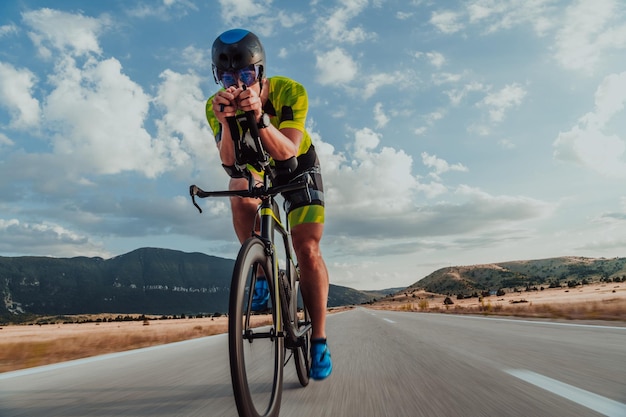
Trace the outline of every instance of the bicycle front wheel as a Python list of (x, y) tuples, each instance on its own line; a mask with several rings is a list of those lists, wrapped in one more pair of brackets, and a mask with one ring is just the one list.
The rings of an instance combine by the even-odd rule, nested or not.
[[(266, 255), (265, 246), (260, 239), (253, 237), (244, 242), (236, 261), (232, 279), (229, 306), (229, 347), (231, 376), (236, 405), (241, 417), (272, 417), (278, 415), (282, 392), (284, 349), (284, 341), (280, 319), (280, 309), (276, 305), (277, 296), (274, 286), (272, 258)], [(269, 313), (265, 314), (255, 314), (251, 308), (256, 280), (262, 276), (267, 279), (270, 289)]]

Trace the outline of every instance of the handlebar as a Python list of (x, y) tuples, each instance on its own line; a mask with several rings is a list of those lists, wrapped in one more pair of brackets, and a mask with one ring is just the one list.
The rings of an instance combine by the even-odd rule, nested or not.
[[(256, 155), (256, 161), (255, 168), (265, 171), (264, 181), (262, 186), (257, 187), (253, 186), (253, 182), (251, 176), (247, 170), (249, 185), (249, 189), (243, 190), (211, 191), (207, 192), (194, 185), (189, 186), (189, 192), (194, 205), (202, 214), (202, 210), (196, 202), (195, 197), (203, 198), (210, 197), (228, 197), (235, 196), (247, 198), (254, 198), (263, 199), (275, 196), (280, 193), (298, 190), (306, 188), (312, 181), (310, 173), (306, 172), (301, 175), (304, 180), (279, 186), (269, 186), (268, 178), (271, 177), (271, 171), (269, 167), (269, 157), (265, 152), (261, 141), (260, 134), (254, 111), (246, 111), (245, 116), (247, 127), (254, 142), (254, 151)], [(247, 162), (243, 160), (242, 139), (239, 131), (238, 120), (238, 116), (229, 116), (226, 119), (235, 147), (235, 162), (237, 166), (245, 167)], [(243, 90), (248, 89), (244, 83), (242, 86)]]
[[(256, 120), (254, 111), (250, 110), (245, 112), (243, 116), (228, 116), (226, 120), (235, 148), (235, 161), (237, 166), (245, 166), (247, 161), (243, 160), (242, 139), (239, 130), (239, 126), (238, 121), (244, 119), (248, 130), (253, 141), (253, 145), (252, 149), (255, 155), (254, 159), (258, 168), (263, 169), (269, 162), (269, 157), (265, 152), (261, 142), (260, 134)], [(242, 86), (243, 90), (248, 89), (244, 83)]]
[(196, 196), (200, 198), (215, 197), (230, 197), (235, 196), (247, 198), (252, 198), (263, 199), (276, 196), (281, 193), (304, 189), (313, 182), (310, 175), (307, 171), (303, 177), (303, 180), (293, 183), (277, 186), (265, 187), (267, 186), (253, 187), (248, 189), (236, 190), (212, 191), (205, 191), (195, 185), (191, 185), (189, 188), (189, 193), (195, 207), (202, 213), (202, 210), (195, 200)]

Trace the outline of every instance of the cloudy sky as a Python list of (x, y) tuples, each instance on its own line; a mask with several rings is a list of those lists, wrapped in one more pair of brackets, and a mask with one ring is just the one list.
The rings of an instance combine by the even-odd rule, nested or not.
[(227, 184), (204, 113), (204, 103), (218, 88), (211, 77), (210, 48), (217, 34), (234, 27), (249, 28), (264, 40), (269, 75), (285, 75), (302, 82), (308, 90), (310, 103), (308, 126), (321, 158), (327, 197), (327, 224), (322, 248), (334, 283), (360, 289), (376, 289), (409, 285), (441, 267), (561, 256), (626, 257), (626, 3), (621, 0), (445, 0), (333, 0), (301, 1), (273, 0), (50, 1), (0, 1), (0, 256), (113, 257), (141, 247), (161, 247), (234, 258), (238, 249), (225, 200), (202, 201), (206, 212), (200, 216), (187, 197), (188, 184), (196, 183), (205, 189), (221, 189)]

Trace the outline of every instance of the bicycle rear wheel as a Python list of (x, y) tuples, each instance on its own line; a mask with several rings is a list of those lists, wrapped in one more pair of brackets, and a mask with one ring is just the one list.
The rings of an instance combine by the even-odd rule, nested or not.
[(296, 370), (297, 375), (300, 383), (303, 387), (308, 385), (310, 373), (311, 365), (310, 342), (312, 330), (310, 326), (311, 320), (307, 309), (302, 300), (300, 289), (299, 280), (295, 280), (294, 294), (290, 305), (292, 316), (297, 320), (298, 326), (295, 327), (300, 330), (308, 326), (308, 331), (306, 331), (300, 339), (298, 347), (294, 350), (294, 354)]
[[(253, 237), (244, 242), (236, 260), (232, 279), (229, 306), (229, 347), (231, 376), (236, 405), (240, 416), (253, 417), (273, 417), (278, 415), (282, 392), (284, 351), (284, 340), (280, 318), (280, 309), (275, 306), (277, 295), (273, 287), (272, 258), (266, 255), (264, 243), (260, 239)], [(265, 276), (270, 287), (270, 313), (267, 322), (260, 327), (256, 327), (263, 316), (254, 314), (251, 307), (255, 283), (259, 276)]]

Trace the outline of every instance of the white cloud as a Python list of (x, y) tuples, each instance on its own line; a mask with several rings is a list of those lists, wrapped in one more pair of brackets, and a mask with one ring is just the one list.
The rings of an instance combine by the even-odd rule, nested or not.
[(317, 55), (316, 60), (316, 69), (319, 71), (316, 80), (323, 85), (330, 85), (348, 83), (353, 80), (357, 73), (357, 65), (344, 49), (337, 47), (332, 50)]
[(431, 16), (430, 23), (443, 33), (448, 34), (456, 33), (464, 28), (463, 24), (459, 22), (461, 15), (458, 13), (451, 11), (443, 11), (441, 12), (433, 12)]
[(413, 84), (419, 79), (417, 75), (408, 70), (406, 71), (395, 71), (392, 73), (376, 73), (368, 75), (363, 90), (359, 89), (359, 93), (366, 99), (371, 97), (382, 87), (391, 85), (404, 90), (408, 87), (413, 87)]
[(7, 36), (13, 34), (17, 34), (18, 30), (17, 26), (14, 24), (7, 24), (9, 25), (4, 25), (0, 26), (0, 38), (4, 36)]
[(470, 24), (477, 25), (486, 28), (486, 33), (492, 33), (501, 30), (511, 29), (516, 26), (525, 25), (532, 26), (536, 33), (541, 36), (554, 26), (555, 19), (553, 17), (553, 12), (559, 8), (559, 0), (536, 0), (530, 1), (508, 0), (504, 1), (500, 0), (471, 0), (466, 6)]
[[(495, 196), (475, 188), (463, 185), (451, 189), (439, 180), (438, 175), (451, 171), (466, 172), (467, 168), (462, 163), (451, 164), (440, 158), (426, 153), (422, 154), (423, 163), (430, 169), (434, 181), (424, 182), (412, 174), (413, 158), (402, 150), (381, 146), (383, 136), (369, 129), (356, 130), (348, 153), (337, 153), (333, 147), (320, 141), (319, 136), (313, 134), (324, 172), (327, 207), (328, 234), (335, 236), (359, 236), (363, 245), (369, 245), (370, 249), (381, 251), (389, 242), (369, 239), (397, 239), (457, 235), (472, 235), (478, 231), (484, 233), (516, 223), (539, 219), (549, 215), (554, 209), (553, 205), (534, 199), (522, 196)], [(428, 205), (418, 203), (421, 194), (430, 199), (445, 195), (461, 201), (456, 203), (444, 200)], [(362, 254), (362, 248), (344, 248), (347, 255)], [(407, 242), (403, 252), (417, 250), (414, 241)], [(354, 213), (368, 213), (362, 217)]]
[(282, 27), (288, 28), (297, 27), (306, 23), (306, 18), (302, 14), (298, 13), (288, 13), (284, 10), (280, 10), (277, 17), (279, 22)]
[(468, 203), (474, 206), (475, 212), (484, 215), (483, 220), (488, 220), (490, 213), (497, 213), (496, 218), (504, 220), (518, 221), (522, 220), (545, 217), (551, 214), (556, 207), (554, 204), (548, 203), (535, 199), (523, 196), (514, 196), (504, 195), (494, 196), (477, 188), (464, 185), (460, 185), (456, 190), (456, 194), (467, 199)]
[[(343, 207), (341, 212), (332, 209), (332, 204), (339, 204), (338, 200), (329, 203), (329, 232), (337, 235), (358, 236), (363, 239), (392, 239), (396, 242), (402, 238), (425, 239), (446, 236), (457, 236), (457, 241), (472, 239), (500, 230), (513, 228), (517, 224), (522, 224), (548, 217), (555, 211), (555, 205), (524, 196), (492, 195), (479, 189), (463, 185), (457, 187), (451, 195), (446, 187), (437, 181), (430, 185), (434, 197), (438, 194), (446, 194), (459, 200), (457, 203), (443, 200), (429, 205), (407, 201), (405, 206), (400, 210), (394, 210), (394, 196), (374, 187), (375, 192), (359, 187), (359, 192), (366, 192), (370, 198), (376, 197), (376, 201), (371, 202), (367, 205)], [(401, 188), (388, 183), (393, 189), (396, 198), (419, 191), (423, 191), (424, 184), (414, 184), (409, 188)], [(382, 251), (387, 242), (371, 242)], [(354, 212), (363, 212), (365, 209), (368, 216), (354, 216)], [(360, 180), (367, 183), (369, 177)], [(512, 234), (506, 233), (510, 239)], [(414, 251), (420, 249), (414, 246)]]
[(5, 107), (11, 113), (11, 127), (18, 128), (25, 128), (34, 126), (38, 123), (40, 115), (39, 101), (31, 95), (37, 78), (29, 69), (17, 69), (10, 64), (0, 62), (0, 106)]
[(350, 20), (357, 16), (368, 6), (368, 0), (343, 0), (341, 5), (334, 10), (329, 16), (322, 16), (317, 22), (323, 29), (318, 32), (318, 36), (327, 36), (334, 42), (355, 44), (374, 37), (368, 33), (361, 27), (348, 28), (348, 24)]
[(390, 119), (389, 118), (385, 113), (383, 110), (383, 104), (379, 102), (375, 104), (374, 111), (374, 119), (377, 123), (376, 127), (379, 128), (386, 126)]
[(265, 1), (245, 0), (232, 1), (230, 0), (219, 0), (222, 18), (224, 19), (226, 24), (232, 26), (236, 23), (240, 22), (245, 19), (253, 19), (266, 13), (271, 0)]
[(0, 219), (0, 233), (3, 237), (0, 241), (0, 252), (7, 253), (14, 253), (24, 247), (28, 247), (29, 253), (51, 256), (67, 257), (76, 256), (109, 256), (108, 252), (104, 250), (101, 244), (93, 241), (87, 236), (67, 229), (57, 224), (50, 222), (31, 223), (22, 222), (17, 219)]
[(211, 63), (210, 50), (202, 48), (198, 48), (193, 46), (186, 46), (182, 51), (182, 59), (192, 67), (195, 68), (211, 68)]
[(98, 40), (98, 36), (110, 23), (110, 19), (106, 16), (99, 18), (88, 17), (77, 14), (72, 14), (46, 8), (23, 13), (24, 22), (34, 30), (30, 34), (31, 39), (38, 48), (40, 54), (45, 57), (52, 57), (50, 47), (60, 51), (69, 53), (75, 56), (79, 56), (94, 53), (100, 54), (101, 50)]
[(516, 148), (516, 146), (511, 140), (507, 139), (502, 139), (498, 141), (498, 144), (504, 149), (512, 149)]
[(443, 111), (439, 110), (440, 111), (434, 111), (424, 116), (426, 122), (430, 125), (434, 124), (435, 122), (442, 119), (445, 115)]
[(11, 146), (15, 143), (4, 134), (0, 132), (0, 145), (4, 145)]
[(626, 71), (619, 74), (612, 74), (606, 77), (598, 88), (595, 94), (595, 111), (593, 115), (589, 115), (588, 123), (592, 123), (600, 126), (604, 126), (619, 113), (623, 111), (626, 103)]
[(429, 128), (425, 126), (421, 126), (419, 127), (414, 129), (413, 131), (415, 135), (420, 136), (424, 135), (428, 129)]
[(417, 187), (417, 178), (411, 174), (413, 162), (411, 157), (403, 151), (387, 147), (379, 147), (382, 136), (368, 128), (354, 131), (354, 139), (350, 147), (351, 153), (336, 153), (333, 147), (322, 142), (317, 135), (313, 134), (324, 172), (325, 190), (328, 203), (329, 217), (334, 222), (340, 222), (347, 217), (353, 216), (354, 210), (365, 213), (375, 212), (379, 215), (387, 215), (401, 212), (409, 206)]
[(626, 138), (611, 132), (610, 122), (623, 112), (626, 104), (626, 72), (621, 73), (607, 76), (599, 86), (595, 94), (595, 107), (593, 111), (582, 116), (574, 127), (570, 131), (560, 133), (554, 143), (554, 157), (559, 160), (577, 163), (609, 177), (626, 178)]
[(490, 117), (493, 122), (501, 122), (504, 118), (506, 111), (513, 107), (520, 105), (527, 93), (525, 89), (518, 84), (514, 83), (506, 86), (497, 92), (489, 94), (480, 102), (478, 104), (479, 107), (488, 107)]
[(433, 168), (431, 175), (438, 179), (440, 175), (449, 171), (467, 172), (468, 168), (463, 165), (464, 164), (459, 163), (451, 165), (446, 161), (437, 157), (436, 155), (430, 155), (426, 152), (422, 152), (421, 156), (423, 163), (426, 167)]
[[(99, 60), (88, 53), (99, 53), (97, 33), (101, 28), (95, 19), (44, 9), (27, 14), (25, 18), (47, 44), (59, 49), (53, 72), (48, 75), (48, 84), (53, 87), (42, 100), (42, 121), (38, 126), (51, 143), (53, 154), (30, 155), (31, 161), (37, 159), (40, 167), (53, 170), (66, 166), (62, 180), (90, 185), (86, 177), (99, 174), (116, 174), (126, 171), (135, 171), (152, 178), (164, 172), (179, 169), (207, 171), (206, 165), (200, 163), (197, 167), (190, 163), (192, 153), (205, 163), (216, 157), (212, 135), (202, 112), (206, 98), (199, 86), (201, 79), (193, 74), (182, 75), (166, 70), (161, 76), (162, 82), (158, 87), (158, 96), (154, 98), (144, 92), (141, 86), (124, 74), (120, 62), (114, 58)], [(35, 83), (34, 75), (27, 70), (18, 70), (7, 64), (0, 63), (0, 101), (13, 113), (12, 126), (17, 127), (31, 126), (39, 122), (39, 102), (29, 95)], [(155, 120), (157, 135), (154, 139), (144, 126), (149, 114), (152, 102), (164, 110), (162, 118)], [(201, 63), (205, 56), (195, 48), (188, 47), (182, 54), (191, 60)], [(67, 33), (59, 28), (50, 28), (51, 22), (76, 23)], [(68, 38), (69, 34), (84, 34), (89, 41), (83, 44)], [(79, 67), (73, 56), (87, 53), (87, 57)], [(59, 186), (51, 178), (43, 180), (49, 188)], [(219, 173), (210, 178), (221, 178)]]
[(422, 116), (424, 120), (425, 125), (417, 128), (412, 131), (418, 136), (422, 135), (430, 128), (439, 120), (443, 119), (445, 116), (445, 110), (437, 110)]
[(468, 95), (473, 92), (477, 92), (486, 91), (487, 87), (480, 83), (476, 82), (472, 82), (464, 85), (461, 89), (454, 89), (448, 90), (444, 92), (449, 98), (452, 105), (456, 106), (460, 105), (463, 99)]
[(433, 73), (431, 77), (434, 84), (437, 85), (456, 83), (460, 81), (463, 77), (463, 75), (458, 73), (447, 73), (443, 72), (441, 73)]
[(579, 0), (566, 9), (564, 23), (556, 35), (556, 59), (564, 68), (592, 73), (606, 50), (613, 49), (622, 49), (626, 47), (626, 24), (623, 19), (625, 10), (619, 10), (619, 6), (624, 4), (619, 0)]
[(102, 61), (90, 59), (79, 69), (74, 61), (68, 56), (57, 64), (58, 72), (50, 78), (54, 88), (47, 98), (44, 108), (45, 119), (58, 131), (53, 140), (55, 154), (61, 156), (76, 169), (94, 173), (113, 174), (128, 170), (136, 170), (153, 177), (167, 168), (167, 163), (162, 156), (163, 149), (154, 146), (148, 133), (142, 126), (147, 115), (151, 98), (143, 92), (141, 87), (124, 75), (119, 61), (113, 58)]
[(148, 4), (139, 4), (128, 10), (127, 15), (139, 18), (145, 18), (152, 17), (163, 20), (167, 20), (171, 18), (173, 14), (177, 16), (183, 16), (187, 14), (189, 10), (198, 10), (197, 6), (190, 0), (163, 0), (158, 4), (154, 4), (157, 2), (151, 2)]
[(610, 131), (610, 122), (619, 114), (624, 112), (624, 106), (626, 102), (626, 71), (606, 77), (596, 91), (594, 111), (586, 114), (580, 118), (577, 125), (567, 132), (560, 132), (554, 144), (554, 157), (559, 160), (573, 162), (587, 167), (609, 177), (626, 178), (626, 162), (625, 158), (626, 144), (626, 139)]
[(444, 64), (446, 60), (443, 54), (436, 52), (432, 51), (434, 52), (430, 52), (426, 53), (427, 59), (428, 57), (430, 64), (437, 68), (441, 68)]
[(429, 52), (417, 52), (413, 55), (418, 59), (424, 57), (427, 59), (430, 64), (436, 68), (441, 68), (446, 61), (444, 55), (440, 53), (435, 51)]
[[(189, 170), (193, 168), (204, 171), (211, 170), (211, 175), (202, 174), (212, 180), (215, 186), (225, 181), (226, 175), (219, 162), (213, 136), (203, 111), (207, 99), (200, 88), (201, 78), (195, 74), (180, 74), (170, 70), (166, 70), (161, 75), (162, 82), (159, 86), (157, 95), (154, 100), (155, 104), (163, 110), (163, 116), (156, 121), (158, 131), (155, 146), (158, 146), (167, 158), (168, 170), (179, 168)], [(197, 167), (193, 162), (198, 162)]]

